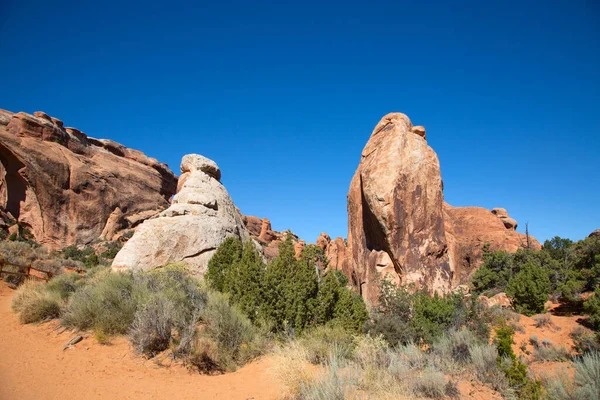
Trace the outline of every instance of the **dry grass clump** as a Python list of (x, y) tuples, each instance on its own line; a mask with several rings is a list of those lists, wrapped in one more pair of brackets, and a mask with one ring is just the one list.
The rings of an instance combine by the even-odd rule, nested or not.
[(537, 328), (555, 328), (555, 326), (552, 322), (551, 317), (549, 314), (541, 314), (539, 315), (533, 316), (532, 318), (535, 322), (536, 329)]
[(13, 299), (12, 306), (13, 310), (19, 313), (20, 321), (25, 324), (45, 321), (59, 317), (62, 309), (62, 302), (60, 298), (51, 292), (44, 291), (42, 286), (38, 283), (32, 280), (27, 280), (24, 284), (19, 287)]
[(499, 390), (507, 388), (506, 377), (498, 368), (496, 347), (478, 341), (473, 334), (460, 331), (453, 331), (433, 344), (430, 349), (411, 344), (391, 348), (381, 336), (357, 335), (354, 340), (355, 346), (353, 355), (350, 359), (338, 356), (335, 351), (331, 351), (327, 361), (318, 366), (311, 365), (310, 351), (305, 348), (302, 341), (292, 341), (279, 350), (276, 360), (276, 375), (288, 389), (287, 399), (340, 399), (353, 398), (368, 399), (423, 398), (457, 398), (459, 394), (455, 381), (464, 378), (481, 380), (484, 384), (495, 385)]
[(551, 341), (547, 339), (544, 339), (540, 342), (537, 336), (533, 335), (529, 339), (530, 344), (534, 347), (533, 355), (534, 361), (568, 361), (571, 357), (570, 352), (563, 346), (558, 347), (553, 345)]
[(592, 352), (584, 355), (573, 361), (572, 365), (574, 369), (574, 379), (571, 379), (564, 368), (560, 370), (555, 375), (546, 375), (543, 379), (547, 399), (552, 400), (596, 400), (600, 398), (600, 353), (596, 352)]

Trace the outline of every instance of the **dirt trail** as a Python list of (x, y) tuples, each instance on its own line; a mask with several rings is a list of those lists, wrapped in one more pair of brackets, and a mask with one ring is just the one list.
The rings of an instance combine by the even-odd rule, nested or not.
[(62, 350), (63, 345), (73, 337), (72, 333), (57, 334), (52, 323), (37, 325), (21, 325), (10, 307), (13, 291), (0, 282), (0, 400), (17, 399), (21, 400), (34, 399), (184, 399), (277, 399), (282, 390), (270, 373), (271, 359), (265, 358), (250, 364), (234, 373), (216, 376), (207, 376), (191, 373), (179, 366), (159, 367), (153, 362), (135, 356), (124, 338), (117, 338), (110, 346), (102, 346), (92, 338), (87, 338), (70, 349)]

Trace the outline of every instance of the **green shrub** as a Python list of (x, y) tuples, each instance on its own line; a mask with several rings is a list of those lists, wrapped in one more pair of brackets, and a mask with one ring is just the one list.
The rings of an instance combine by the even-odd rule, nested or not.
[(66, 301), (77, 289), (83, 285), (84, 280), (79, 274), (75, 273), (66, 273), (57, 276), (49, 280), (45, 287), (46, 291), (54, 294), (60, 298), (61, 300)]
[(544, 311), (545, 304), (548, 300), (550, 292), (550, 282), (546, 273), (541, 266), (528, 262), (522, 266), (521, 271), (510, 279), (506, 291), (508, 295), (512, 298), (515, 309), (519, 312), (528, 316)]
[(562, 347), (557, 347), (548, 342), (542, 342), (542, 345), (534, 346), (534, 350), (533, 354), (534, 360), (539, 361), (566, 361), (570, 359), (570, 353), (566, 348)]
[(582, 327), (576, 327), (570, 334), (574, 344), (574, 350), (580, 354), (583, 354), (593, 352), (600, 352), (600, 333), (592, 334)]
[(236, 237), (229, 237), (222, 242), (217, 251), (209, 261), (205, 278), (211, 287), (216, 290), (222, 292), (228, 292), (229, 290), (228, 284), (233, 266), (241, 257), (242, 249), (242, 242)]
[(452, 293), (441, 296), (436, 293), (432, 296), (423, 291), (415, 291), (410, 287), (398, 287), (385, 280), (381, 283), (380, 290), (379, 303), (372, 311), (372, 320), (366, 329), (373, 335), (383, 335), (386, 341), (393, 346), (406, 343), (431, 344), (444, 333), (452, 329), (458, 330), (462, 328), (470, 329), (483, 340), (487, 340), (489, 336), (489, 328), (487, 324), (490, 318), (487, 312), (475, 296), (470, 299), (466, 299), (463, 293)]
[(300, 259), (296, 259), (292, 237), (289, 233), (286, 239), (280, 244), (279, 255), (266, 266), (252, 242), (242, 244), (238, 238), (230, 238), (223, 242), (209, 263), (206, 277), (211, 287), (230, 296), (230, 301), (234, 304), (253, 322), (260, 321), (275, 331), (295, 335), (312, 326), (334, 323), (354, 332), (361, 332), (364, 323), (369, 317), (363, 300), (346, 287), (348, 280), (338, 271), (332, 271), (322, 276), (321, 268), (327, 265), (322, 249), (315, 246), (306, 246)]
[(584, 310), (589, 317), (589, 322), (593, 329), (600, 331), (600, 288), (597, 288), (594, 293), (594, 295), (590, 296), (584, 303)]

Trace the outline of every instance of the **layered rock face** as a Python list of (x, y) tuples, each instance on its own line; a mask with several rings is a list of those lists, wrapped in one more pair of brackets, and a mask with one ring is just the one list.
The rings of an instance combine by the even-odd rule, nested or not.
[[(527, 247), (527, 236), (515, 231), (516, 222), (508, 224), (493, 211), (478, 207), (452, 207), (444, 202), (444, 212), (446, 236), (449, 248), (449, 253), (454, 272), (453, 281), (453, 286), (470, 282), (472, 275), (482, 263), (483, 248), (486, 244), (490, 244), (490, 250), (502, 250), (515, 253), (519, 248)], [(529, 246), (536, 250), (542, 249), (540, 243), (530, 235), (529, 240)]]
[(448, 255), (444, 226), (442, 183), (439, 162), (436, 154), (425, 140), (425, 130), (421, 127), (414, 129), (408, 117), (400, 113), (393, 113), (385, 116), (376, 126), (362, 153), (360, 164), (351, 182), (348, 198), (348, 211), (349, 225), (348, 240), (353, 272), (351, 278), (366, 299), (372, 301), (377, 298), (379, 281), (383, 274), (401, 284), (413, 283), (431, 290), (446, 291), (450, 289), (453, 274)]
[[(362, 153), (358, 168), (351, 182), (348, 198), (348, 244), (339, 238), (333, 241), (324, 233), (316, 241), (326, 251), (331, 268), (342, 270), (367, 301), (374, 302), (378, 297), (380, 279), (385, 278), (399, 284), (412, 284), (430, 291), (446, 292), (457, 286), (468, 282), (472, 274), (482, 261), (482, 247), (489, 242), (491, 249), (514, 251), (527, 245), (527, 237), (515, 231), (517, 224), (504, 209), (498, 208), (491, 211), (475, 207), (451, 207), (443, 202), (443, 185), (437, 155), (427, 143), (425, 127), (413, 126), (406, 114), (392, 113), (385, 116), (376, 126)], [(529, 247), (540, 248), (539, 243), (530, 236)]]
[(250, 238), (241, 217), (227, 191), (220, 181), (221, 173), (215, 162), (199, 155), (191, 154), (183, 157), (181, 164), (180, 191), (174, 196), (171, 206), (160, 214), (158, 218), (147, 220), (138, 227), (133, 236), (118, 253), (111, 266), (114, 271), (133, 270), (149, 270), (172, 263), (185, 262), (193, 273), (201, 275), (205, 272), (208, 262), (225, 238), (235, 236), (246, 242)]
[(16, 114), (0, 109), (0, 213), (10, 214), (20, 225), (29, 229), (38, 242), (52, 249), (60, 248), (73, 244), (87, 244), (101, 237), (110, 241), (121, 229), (133, 228), (142, 221), (168, 207), (170, 198), (176, 191), (177, 178), (166, 165), (137, 151), (108, 140), (93, 139), (77, 129), (65, 127), (61, 121), (42, 112), (37, 112), (32, 115), (21, 112)]

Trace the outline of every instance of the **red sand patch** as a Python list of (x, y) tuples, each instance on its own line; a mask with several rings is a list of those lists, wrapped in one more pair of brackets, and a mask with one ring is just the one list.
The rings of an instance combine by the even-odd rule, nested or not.
[(109, 346), (100, 345), (90, 336), (70, 349), (61, 349), (74, 335), (68, 332), (57, 335), (54, 322), (38, 325), (21, 325), (9, 306), (14, 292), (4, 284), (0, 282), (0, 399), (150, 399), (277, 399), (282, 389), (269, 373), (272, 360), (267, 357), (252, 363), (233, 373), (216, 376), (207, 376), (189, 372), (181, 366), (159, 367), (156, 363), (137, 356), (133, 353), (125, 338), (115, 338)]

